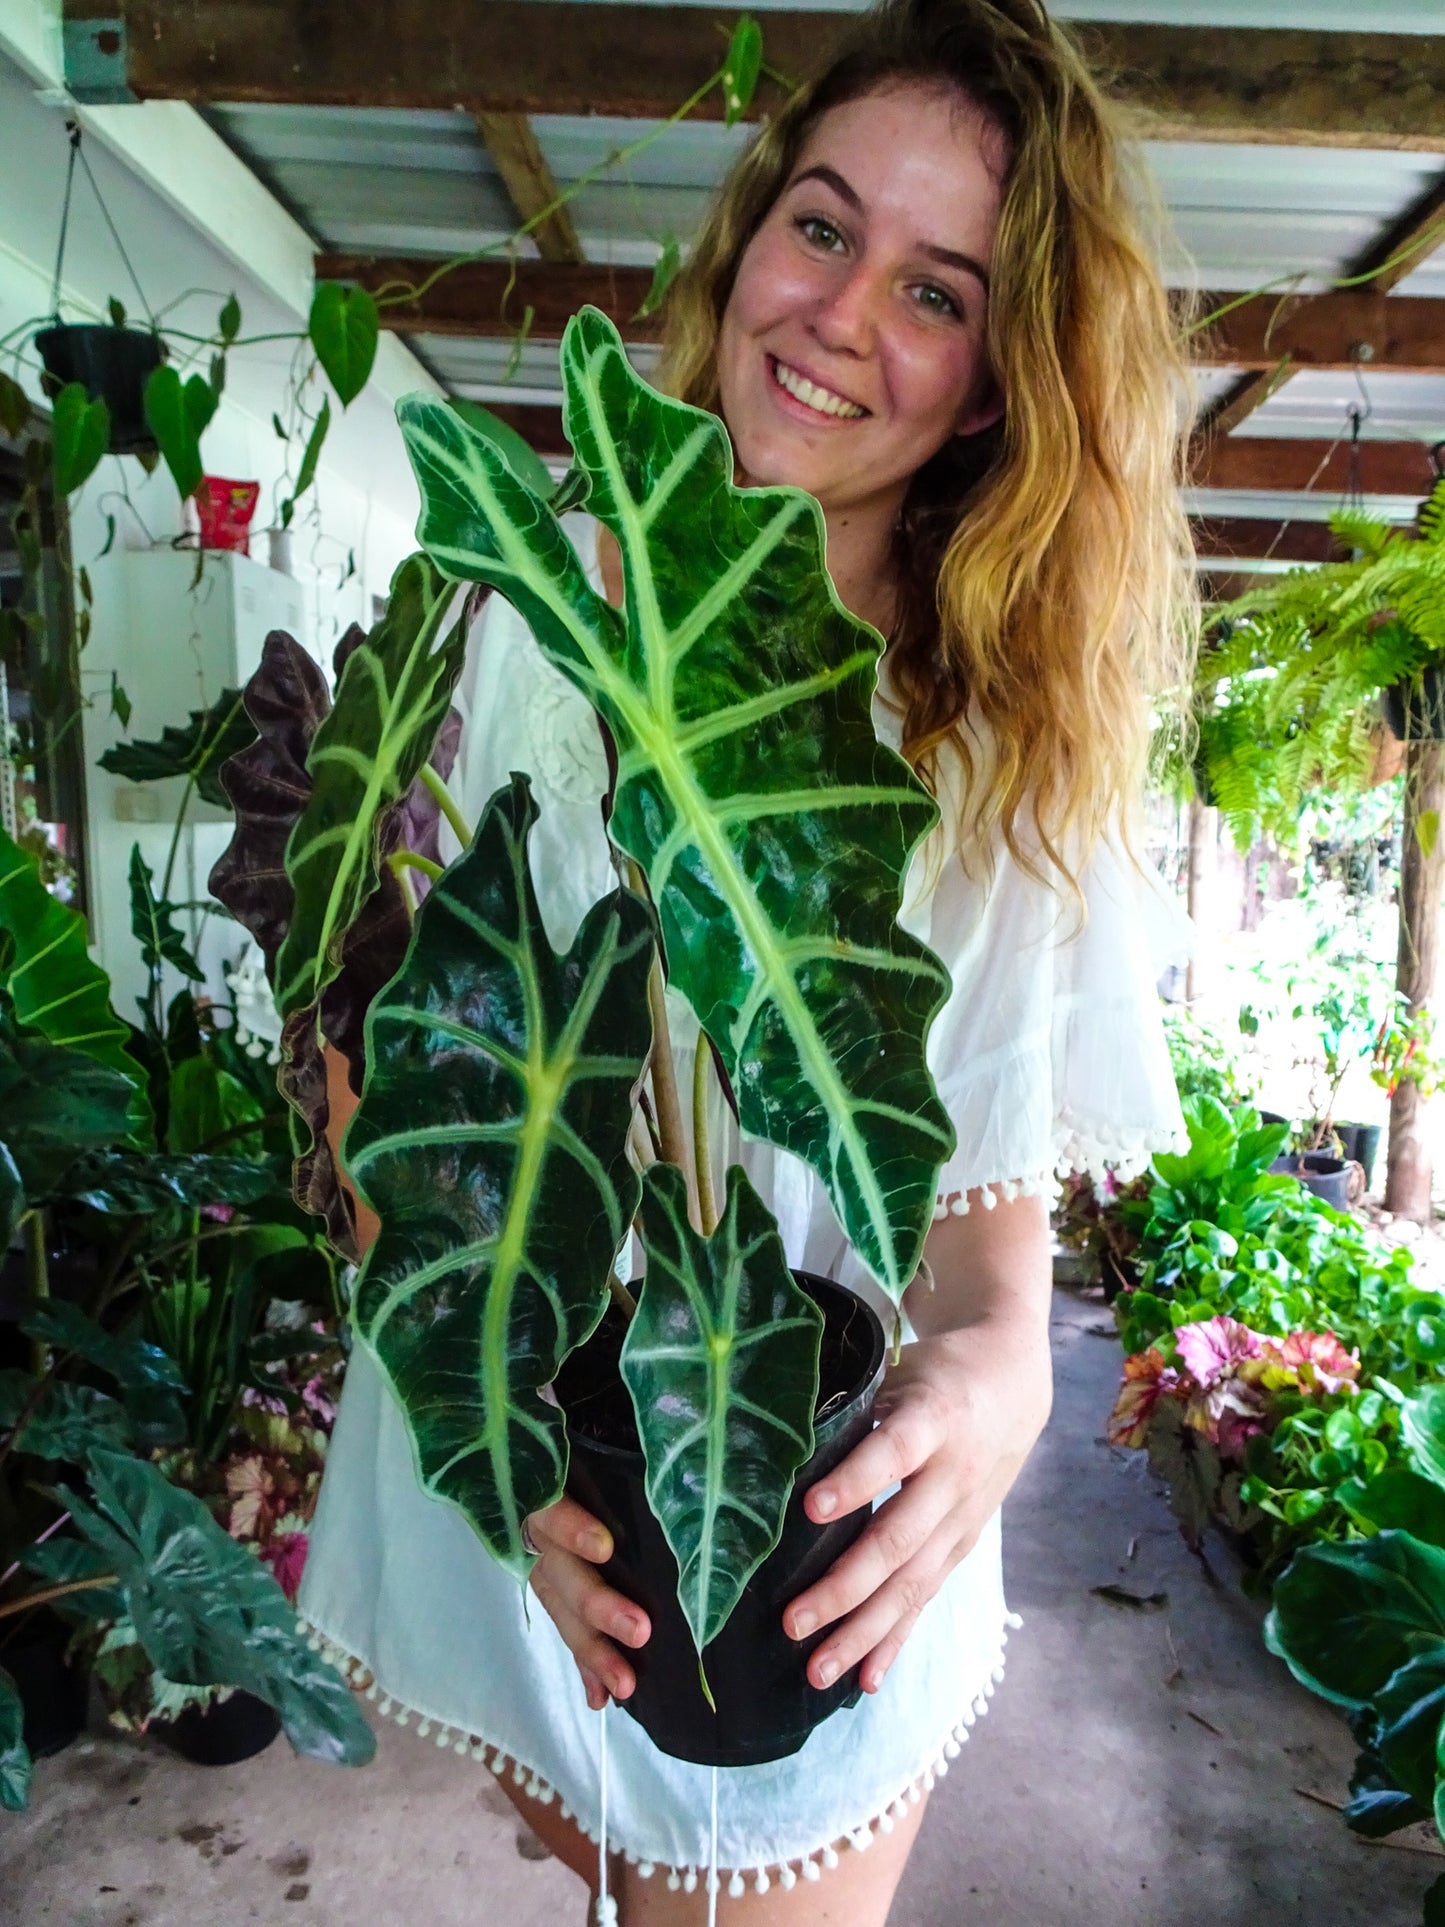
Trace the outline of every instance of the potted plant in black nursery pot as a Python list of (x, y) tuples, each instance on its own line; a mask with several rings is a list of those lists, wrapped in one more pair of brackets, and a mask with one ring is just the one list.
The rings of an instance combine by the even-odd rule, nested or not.
[[(882, 638), (844, 611), (824, 570), (821, 510), (799, 489), (736, 489), (727, 434), (714, 416), (657, 395), (631, 371), (612, 325), (588, 309), (569, 324), (562, 355), (574, 467), (560, 487), (452, 406), (414, 397), (399, 412), (423, 497), (422, 554), (401, 565), (385, 619), (347, 658), (333, 709), (287, 637), (274, 636), (247, 699), (260, 741), (225, 770), (239, 828), (212, 886), (262, 941), (285, 1023), (281, 1083), (298, 1116), (300, 1192), (354, 1251), (354, 1227), (327, 1148), (324, 1042), (344, 1053), (360, 1102), (342, 1147), (349, 1176), (381, 1222), (353, 1290), (354, 1332), (378, 1362), (408, 1422), (424, 1487), (461, 1510), (497, 1560), (525, 1581), (524, 1518), (571, 1490), (615, 1530), (613, 1580), (655, 1619), (628, 1708), (669, 1751), (713, 1765), (782, 1758), (857, 1688), (853, 1677), (820, 1694), (803, 1682), (808, 1650), (782, 1636), (780, 1607), (862, 1529), (866, 1514), (820, 1529), (803, 1517), (799, 1491), (867, 1430), (886, 1340), (875, 1313), (839, 1285), (790, 1272), (777, 1226), (739, 1164), (717, 1190), (706, 1129), (684, 1138), (669, 1019), (697, 1029), (693, 1113), (701, 1121), (715, 1073), (743, 1134), (796, 1154), (816, 1171), (856, 1252), (895, 1306), (917, 1270), (952, 1132), (925, 1064), (926, 1031), (949, 989), (946, 970), (896, 922), (906, 870), (937, 809), (906, 763), (875, 737), (870, 708)], [(515, 604), (550, 662), (590, 698), (614, 772), (604, 811), (620, 877), (559, 956), (547, 940), (527, 863), (536, 806), (522, 775), (498, 791), (473, 834), (428, 762), (462, 664), (470, 609), (457, 585), (487, 584)], [(627, 593), (619, 610), (593, 589), (558, 517), (583, 502), (618, 539)], [(436, 794), (463, 847), (446, 870), (408, 844), (406, 798), (418, 780)], [(417, 869), (430, 881), (397, 970), (394, 951)], [(636, 1222), (643, 1258), (641, 1281), (616, 1275)]]

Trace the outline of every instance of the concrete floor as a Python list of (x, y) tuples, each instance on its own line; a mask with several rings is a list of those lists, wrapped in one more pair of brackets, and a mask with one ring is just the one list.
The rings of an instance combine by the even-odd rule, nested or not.
[[(1257, 1610), (1242, 1598), (1221, 1555), (1215, 1577), (1184, 1550), (1140, 1455), (1112, 1452), (1099, 1441), (1120, 1362), (1102, 1307), (1060, 1293), (1054, 1306), (1058, 1388), (1054, 1421), (1007, 1510), (1009, 1599), (1027, 1623), (1010, 1641), (1008, 1681), (934, 1798), (892, 1920), (900, 1927), (1419, 1927), (1421, 1894), (1445, 1863), (1422, 1829), (1405, 1849), (1362, 1844), (1301, 1788), (1335, 1801), (1343, 1795), (1353, 1749), (1339, 1717), (1299, 1689), (1260, 1643)], [(0, 1923), (5, 1927), (411, 1927), (581, 1927), (578, 1886), (520, 1826), (485, 1772), (384, 1721), (377, 1763), (358, 1774), (298, 1762), (283, 1745), (236, 1769), (191, 1769), (157, 1746), (98, 1736), (39, 1766), (30, 1813), (0, 1817)], [(1107, 1582), (1168, 1599), (1145, 1610), (1108, 1604), (1090, 1590)]]

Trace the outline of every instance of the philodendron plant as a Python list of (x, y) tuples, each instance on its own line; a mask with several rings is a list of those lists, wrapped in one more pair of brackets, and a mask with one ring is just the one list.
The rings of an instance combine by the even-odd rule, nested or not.
[[(663, 980), (698, 1018), (700, 1074), (717, 1065), (742, 1129), (811, 1165), (856, 1250), (896, 1304), (916, 1271), (952, 1132), (925, 1064), (925, 1036), (950, 982), (938, 960), (895, 922), (907, 868), (937, 809), (904, 760), (877, 740), (870, 712), (882, 639), (843, 610), (825, 570), (819, 504), (798, 489), (735, 487), (730, 443), (716, 417), (657, 395), (634, 374), (606, 318), (588, 309), (572, 320), (561, 349), (573, 469), (561, 485), (470, 411), (425, 398), (404, 401), (399, 416), (423, 497), (419, 555), (399, 571), (387, 620), (347, 660), (332, 707), (309, 729), (275, 692), (301, 654), (274, 637), (248, 699), (260, 740), (226, 775), (240, 820), (222, 880), (226, 901), (263, 938), (285, 1025), (283, 1083), (299, 1113), (306, 1191), (347, 1231), (324, 1148), (324, 1042), (344, 1050), (362, 1097), (342, 1147), (350, 1180), (381, 1221), (354, 1288), (353, 1321), (406, 1414), (425, 1488), (458, 1507), (502, 1565), (523, 1579), (531, 1567), (522, 1520), (561, 1496), (568, 1467), (563, 1412), (540, 1394), (603, 1318), (612, 1291), (631, 1320), (620, 1358), (648, 1468), (648, 1496), (679, 1566), (681, 1604), (700, 1652), (717, 1633), (779, 1533), (795, 1474), (812, 1452), (822, 1316), (791, 1275), (776, 1225), (740, 1166), (729, 1171), (718, 1207), (705, 1137), (684, 1147)], [(496, 792), (472, 835), (432, 765), (471, 614), (462, 583), (502, 593), (529, 624), (545, 657), (593, 703), (615, 773), (603, 810), (619, 876), (560, 956), (548, 941), (527, 859), (537, 802), (520, 774)], [(377, 992), (364, 981), (367, 929), (421, 870), (429, 882), (401, 966)], [(594, 589), (559, 517), (584, 504), (618, 540), (626, 588), (618, 609)], [(406, 845), (403, 803), (415, 783), (437, 796), (464, 847), (447, 870)], [(636, 1303), (613, 1268), (635, 1222), (646, 1258)], [(285, 809), (293, 811), (283, 870), (274, 859)], [(246, 853), (259, 826), (270, 854)]]

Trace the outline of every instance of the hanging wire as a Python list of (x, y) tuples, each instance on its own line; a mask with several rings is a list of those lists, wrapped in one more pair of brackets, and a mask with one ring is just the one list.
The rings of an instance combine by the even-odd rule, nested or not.
[(59, 321), (59, 301), (76, 162), (79, 151), (81, 133), (78, 124), (72, 121), (67, 123), (69, 138), (69, 154), (60, 227), (58, 249), (52, 289), (51, 312), (54, 319)]
[(77, 159), (85, 174), (107, 227), (128, 273), (141, 305), (154, 330), (159, 324), (147, 298), (82, 147), (82, 130), (78, 122), (71, 120), (66, 123), (69, 142), (69, 155), (51, 305), (52, 316), (58, 321), (62, 274)]

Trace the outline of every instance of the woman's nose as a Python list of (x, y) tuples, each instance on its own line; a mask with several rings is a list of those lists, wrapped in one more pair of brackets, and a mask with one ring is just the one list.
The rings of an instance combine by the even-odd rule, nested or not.
[(815, 308), (813, 319), (814, 330), (821, 345), (837, 352), (863, 356), (872, 351), (876, 337), (879, 304), (884, 296), (878, 278), (860, 263), (834, 283)]

